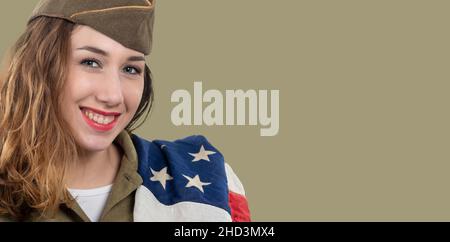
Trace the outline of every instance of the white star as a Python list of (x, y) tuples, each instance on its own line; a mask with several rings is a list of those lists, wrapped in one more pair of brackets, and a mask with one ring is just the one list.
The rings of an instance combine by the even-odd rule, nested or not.
[(167, 180), (171, 180), (174, 178), (167, 174), (167, 167), (165, 167), (159, 171), (154, 171), (152, 168), (151, 171), (154, 176), (149, 179), (152, 181), (159, 181), (165, 190), (166, 182)]
[(161, 145), (161, 149), (166, 148), (164, 147), (168, 147), (165, 145)]
[(204, 193), (203, 186), (209, 185), (212, 183), (205, 183), (200, 180), (199, 175), (197, 175), (193, 178), (189, 177), (190, 176), (183, 175), (185, 178), (189, 180), (189, 181), (186, 186), (187, 187), (191, 187), (193, 186), (197, 188), (203, 193)]
[(216, 153), (217, 152), (205, 150), (203, 145), (202, 145), (199, 152), (197, 153), (188, 153), (191, 155), (194, 157), (196, 157), (191, 161), (193, 162), (200, 161), (198, 160), (203, 160), (210, 161), (208, 155), (211, 155)]

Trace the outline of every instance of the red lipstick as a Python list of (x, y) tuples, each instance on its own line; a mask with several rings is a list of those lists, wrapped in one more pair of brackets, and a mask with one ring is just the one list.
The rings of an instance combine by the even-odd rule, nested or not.
[[(104, 132), (108, 131), (112, 129), (116, 126), (118, 118), (121, 114), (122, 113), (114, 112), (107, 112), (91, 108), (83, 107), (80, 108), (83, 118), (89, 126), (98, 131)], [(88, 110), (93, 113), (97, 113), (102, 115), (105, 116), (114, 116), (114, 120), (111, 123), (107, 124), (102, 124), (98, 123), (93, 120), (92, 120), (85, 114), (85, 110)]]

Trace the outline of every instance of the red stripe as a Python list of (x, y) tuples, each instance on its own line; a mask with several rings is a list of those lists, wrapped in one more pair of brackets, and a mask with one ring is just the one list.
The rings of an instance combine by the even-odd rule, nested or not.
[(248, 205), (246, 197), (240, 194), (229, 191), (229, 205), (231, 209), (231, 213), (232, 221), (235, 222), (251, 222), (250, 212), (248, 206)]

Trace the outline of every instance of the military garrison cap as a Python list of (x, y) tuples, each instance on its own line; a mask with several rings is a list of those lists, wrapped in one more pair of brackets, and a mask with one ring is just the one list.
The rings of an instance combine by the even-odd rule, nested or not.
[(120, 43), (126, 47), (140, 52), (146, 55), (150, 54), (152, 43), (152, 35), (154, 19), (154, 8), (155, 0), (41, 0), (37, 5), (32, 14), (29, 23), (38, 17), (43, 16), (61, 18), (77, 24), (88, 26), (104, 34)]

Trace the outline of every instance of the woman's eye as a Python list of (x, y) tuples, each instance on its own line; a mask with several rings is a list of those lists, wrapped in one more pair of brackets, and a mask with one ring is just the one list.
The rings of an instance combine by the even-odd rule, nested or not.
[(88, 59), (86, 60), (84, 60), (80, 63), (83, 65), (85, 65), (89, 67), (95, 68), (99, 68), (100, 66), (100, 65), (97, 61)]
[(140, 69), (134, 67), (128, 66), (129, 67), (125, 67), (124, 70), (127, 73), (134, 75), (139, 75), (141, 73)]

